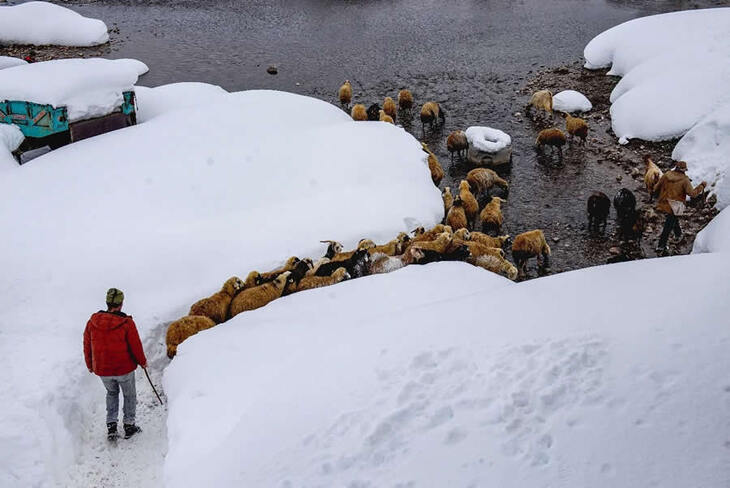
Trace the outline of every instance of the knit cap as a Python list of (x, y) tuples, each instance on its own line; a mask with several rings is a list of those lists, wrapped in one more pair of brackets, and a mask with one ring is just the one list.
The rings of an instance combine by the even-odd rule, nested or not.
[(118, 306), (122, 304), (124, 299), (124, 295), (122, 291), (116, 288), (111, 288), (107, 291), (106, 298), (106, 304), (109, 306)]

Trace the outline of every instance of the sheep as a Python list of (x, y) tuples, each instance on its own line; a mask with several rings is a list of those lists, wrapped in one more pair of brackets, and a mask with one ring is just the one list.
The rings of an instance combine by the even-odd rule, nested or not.
[(462, 229), (459, 229), (453, 233), (453, 239), (458, 240), (470, 240), (471, 238), (471, 233), (468, 229), (464, 228), (460, 228)]
[(370, 266), (370, 274), (379, 274), (391, 272), (413, 263), (425, 257), (424, 251), (418, 248), (412, 247), (399, 256), (390, 256), (379, 253), (373, 254)]
[(550, 128), (540, 131), (536, 140), (536, 145), (541, 152), (545, 144), (551, 147), (551, 154), (556, 146), (562, 159), (562, 146), (566, 144), (566, 136), (560, 129), (554, 128)]
[(376, 245), (371, 239), (362, 239), (358, 242), (357, 249), (357, 250), (366, 249), (371, 249), (377, 246)]
[(406, 110), (410, 110), (413, 106), (414, 100), (412, 93), (407, 89), (401, 89), (398, 94), (398, 104), (400, 109)]
[(345, 268), (341, 266), (334, 271), (330, 276), (306, 276), (296, 282), (296, 280), (286, 289), (288, 294), (302, 291), (331, 285), (350, 279), (350, 275)]
[(471, 192), (469, 183), (465, 180), (461, 180), (459, 187), (459, 196), (462, 202), (468, 221), (473, 222), (479, 212), (479, 204), (475, 196)]
[(312, 268), (304, 275), (307, 276), (314, 276), (321, 265), (325, 264), (330, 262), (330, 259), (326, 257), (323, 257), (313, 264)]
[(217, 324), (211, 318), (201, 315), (189, 315), (175, 321), (170, 324), (167, 329), (166, 336), (167, 355), (171, 360), (176, 354), (177, 348), (183, 341), (201, 331), (214, 327)]
[(261, 276), (259, 272), (255, 271), (251, 271), (247, 276), (246, 280), (245, 278), (243, 289), (250, 288), (259, 284), (260, 284)]
[(438, 103), (433, 101), (429, 101), (424, 104), (421, 109), (420, 117), (422, 124), (422, 130), (425, 137), (425, 124), (429, 124), (432, 129), (435, 123), (436, 124), (438, 120), (441, 125), (445, 122), (445, 113)]
[(288, 271), (292, 271), (295, 267), (301, 260), (295, 256), (291, 256), (293, 257), (288, 258), (284, 265), (280, 267), (260, 275), (259, 283), (264, 283), (272, 281), (282, 273)]
[(328, 244), (326, 252), (324, 256), (325, 258), (332, 259), (336, 255), (342, 252), (343, 248), (342, 244), (336, 241), (328, 240), (324, 240), (319, 242)]
[(479, 214), (480, 219), (483, 229), (493, 229), (500, 232), (503, 221), (503, 217), (501, 209), (501, 203), (507, 201), (499, 197), (494, 196), (485, 206)]
[(644, 181), (647, 191), (649, 194), (649, 202), (653, 201), (653, 196), (654, 190), (659, 180), (663, 174), (662, 170), (655, 164), (649, 155), (645, 155), (643, 159), (646, 165), (646, 172), (644, 176)]
[(466, 261), (470, 264), (480, 267), (486, 270), (503, 276), (513, 281), (517, 279), (518, 275), (518, 270), (513, 264), (506, 259), (491, 255), (484, 255), (476, 257), (469, 257)]
[(495, 237), (490, 236), (481, 232), (473, 231), (470, 234), (470, 240), (483, 244), (490, 247), (498, 248), (502, 248), (507, 241), (508, 241), (510, 236), (506, 235)]
[(446, 223), (453, 229), (459, 229), (468, 227), (468, 222), (467, 217), (462, 200), (458, 195), (454, 200), (453, 204), (446, 216)]
[(314, 268), (314, 264), (311, 259), (305, 258), (297, 263), (291, 273), (290, 277), (294, 282), (298, 282), (305, 276)]
[(553, 96), (551, 91), (547, 90), (540, 90), (533, 93), (526, 107), (525, 114), (530, 115), (532, 108), (534, 108), (539, 111), (541, 110), (552, 116), (553, 106)]
[[(415, 243), (410, 247), (413, 248), (418, 249), (426, 251), (433, 251), (437, 253), (441, 254), (445, 253), (452, 239), (452, 235), (446, 232), (442, 232), (444, 233), (439, 234), (435, 240), (429, 241), (420, 241)], [(456, 201), (455, 206), (456, 208)]]
[(427, 144), (421, 142), (423, 151), (428, 154), (428, 165), (434, 185), (438, 186), (443, 178), (445, 174), (436, 156), (430, 149)]
[(379, 112), (379, 121), (394, 124), (394, 121), (392, 117), (388, 115), (385, 111), (381, 109)]
[(625, 187), (618, 191), (613, 200), (613, 204), (616, 210), (619, 235), (624, 239), (631, 239), (636, 233), (636, 227), (638, 216), (636, 209), (636, 199), (633, 193)]
[(453, 163), (453, 157), (455, 151), (459, 157), (463, 158), (462, 152), (466, 152), (468, 149), (468, 141), (465, 132), (460, 130), (458, 130), (450, 133), (446, 140), (447, 148), (451, 156), (451, 160)]
[(352, 278), (358, 278), (366, 275), (370, 260), (370, 255), (367, 249), (361, 249), (355, 251), (350, 258), (340, 261), (325, 263), (320, 266), (315, 273), (315, 276), (330, 276), (338, 267), (344, 267)]
[(366, 114), (367, 112), (367, 117), (369, 121), (376, 121), (380, 120), (380, 112), (381, 108), (380, 107), (377, 103), (372, 103), (367, 109)]
[(477, 195), (489, 190), (492, 186), (496, 185), (508, 192), (509, 187), (509, 183), (503, 179), (493, 170), (486, 168), (476, 168), (467, 172), (466, 180)]
[(448, 225), (441, 224), (437, 224), (431, 230), (425, 231), (421, 226), (414, 231), (415, 235), (410, 242), (411, 245), (417, 242), (430, 241), (434, 240), (441, 234), (445, 232), (451, 235), (453, 232), (452, 228)]
[(338, 94), (341, 105), (345, 106), (349, 106), (352, 98), (352, 87), (350, 82), (347, 79), (339, 89)]
[(502, 258), (504, 257), (504, 251), (500, 248), (498, 248), (487, 246), (476, 241), (464, 240), (454, 238), (447, 251), (451, 250), (455, 247), (461, 246), (465, 246), (468, 248), (470, 256), (475, 257), (486, 255), (496, 256)]
[(351, 116), (353, 120), (358, 121), (368, 121), (368, 116), (366, 108), (363, 104), (355, 104), (351, 110)]
[(233, 300), (230, 307), (230, 314), (231, 318), (245, 311), (249, 311), (257, 309), (266, 305), (272, 301), (282, 296), (287, 286), (292, 283), (291, 275), (291, 271), (285, 271), (278, 276), (272, 281), (240, 292)]
[(519, 271), (520, 276), (524, 276), (526, 272), (527, 261), (532, 257), (536, 257), (539, 266), (544, 267), (549, 266), (549, 258), (551, 251), (549, 246), (546, 241), (544, 234), (542, 230), (534, 230), (525, 232), (516, 236), (512, 246), (512, 256)]
[(385, 97), (383, 107), (384, 112), (388, 115), (395, 121), (397, 118), (397, 112), (396, 105), (394, 101), (391, 97)]
[(608, 196), (601, 192), (594, 192), (588, 199), (587, 203), (588, 223), (589, 232), (592, 229), (598, 230), (600, 226), (605, 231), (608, 216), (610, 212), (611, 202)]
[(444, 215), (447, 215), (449, 210), (453, 204), (453, 196), (451, 192), (451, 190), (449, 186), (445, 187), (445, 188), (442, 193), (442, 197), (444, 205)]
[(368, 249), (371, 256), (376, 253), (384, 254), (390, 256), (394, 256), (403, 252), (408, 243), (411, 240), (407, 233), (401, 232), (396, 236), (396, 238), (383, 245), (372, 247)]
[(211, 296), (197, 301), (191, 307), (188, 315), (204, 316), (209, 318), (217, 324), (221, 323), (227, 320), (228, 310), (231, 303), (236, 294), (244, 288), (244, 282), (239, 278), (234, 276), (228, 279), (224, 284), (220, 291)]
[(566, 122), (566, 132), (571, 136), (571, 140), (576, 136), (580, 137), (583, 144), (585, 144), (588, 132), (588, 124), (584, 119), (573, 117), (567, 112), (562, 112)]

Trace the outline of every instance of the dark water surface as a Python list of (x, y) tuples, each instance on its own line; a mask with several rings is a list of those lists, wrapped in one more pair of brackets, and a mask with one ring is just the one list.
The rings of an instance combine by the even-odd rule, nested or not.
[[(441, 130), (427, 135), (425, 139), (438, 155), (448, 175), (440, 186), (456, 187), (469, 168), (460, 163), (450, 164), (444, 141), (450, 131), (474, 125), (488, 125), (504, 130), (513, 136), (514, 162), (507, 177), (512, 185), (505, 208), (505, 232), (513, 235), (534, 228), (544, 228), (554, 250), (552, 273), (606, 262), (611, 239), (589, 237), (585, 231), (585, 200), (596, 189), (611, 195), (619, 188), (617, 167), (592, 160), (588, 152), (570, 151), (563, 166), (552, 166), (538, 159), (532, 147), (538, 128), (513, 114), (523, 108), (527, 96), (519, 92), (534, 71), (544, 66), (556, 66), (580, 60), (585, 43), (604, 30), (627, 20), (649, 14), (697, 7), (698, 2), (664, 1), (544, 0), (402, 0), (398, 1), (286, 0), (131, 1), (119, 0), (73, 5), (84, 15), (103, 19), (110, 26), (118, 26), (110, 57), (132, 57), (146, 62), (152, 70), (139, 83), (149, 86), (181, 81), (201, 81), (220, 85), (229, 90), (272, 88), (310, 95), (335, 103), (337, 89), (344, 79), (352, 80), (355, 101), (370, 105), (406, 86), (413, 91), (418, 105), (428, 100), (440, 101), (448, 113), (447, 122)], [(399, 120), (416, 138), (421, 138), (420, 123)], [(273, 76), (266, 73), (268, 65), (277, 65), (280, 74)], [(712, 6), (712, 0), (698, 6)]]

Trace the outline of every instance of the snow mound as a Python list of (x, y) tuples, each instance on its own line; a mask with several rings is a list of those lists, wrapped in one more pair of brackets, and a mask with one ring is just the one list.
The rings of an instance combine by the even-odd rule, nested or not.
[(492, 153), (499, 151), (507, 147), (511, 144), (511, 137), (506, 133), (498, 129), (488, 127), (476, 126), (468, 127), (465, 132), (469, 145), (481, 151)]
[(567, 112), (571, 113), (576, 112), (589, 112), (592, 108), (592, 104), (584, 94), (574, 90), (564, 90), (553, 96), (553, 109), (557, 111)]
[[(122, 92), (132, 90), (139, 76), (149, 71), (143, 62), (131, 59), (110, 60), (99, 58), (89, 59), (65, 59), (41, 62), (18, 66), (0, 71), (0, 100), (20, 100), (52, 105), (56, 107), (67, 106), (70, 122), (105, 115), (122, 104)], [(54, 83), (38, 83), (38, 80), (54, 80)]]
[[(419, 225), (434, 226), (444, 216), (440, 192), (433, 184), (420, 143), (405, 131), (390, 124), (355, 122), (336, 106), (307, 97), (275, 91), (251, 91), (232, 94), (223, 101), (201, 99), (186, 110), (184, 120), (177, 111), (163, 114), (141, 124), (68, 145), (4, 173), (0, 179), (0, 228), (7, 229), (0, 244), (2, 305), (0, 309), (0, 355), (11, 370), (0, 392), (0, 403), (5, 406), (0, 421), (0, 486), (43, 486), (75, 486), (61, 479), (66, 470), (56, 468), (74, 462), (74, 444), (84, 422), (97, 422), (97, 434), (103, 435), (103, 418), (79, 419), (77, 391), (87, 375), (81, 356), (81, 333), (89, 315), (103, 306), (105, 290), (112, 285), (125, 291), (125, 311), (133, 315), (142, 335), (159, 334), (165, 323), (185, 315), (193, 302), (218, 290), (227, 277), (273, 268), (290, 255), (317, 257), (325, 252), (321, 239), (336, 239), (351, 247), (365, 236), (382, 243)], [(104, 396), (96, 380), (98, 399)]]
[(730, 208), (725, 208), (701, 231), (697, 235), (694, 242), (692, 253), (705, 253), (722, 252), (726, 253), (730, 252)]
[(196, 106), (201, 100), (212, 101), (220, 101), (230, 95), (227, 91), (217, 85), (195, 82), (181, 82), (153, 88), (138, 86), (134, 87), (137, 100), (137, 122), (143, 122), (170, 111), (185, 109)]
[[(721, 486), (730, 474), (723, 445), (728, 439), (727, 402), (730, 333), (720, 319), (730, 314), (730, 262), (724, 255), (712, 254), (597, 267), (516, 284), (458, 262), (407, 269), (284, 298), (263, 309), (238, 315), (224, 326), (207, 330), (186, 341), (164, 375), (169, 402), (169, 451), (164, 464), (167, 486), (493, 486), (526, 488), (548, 486), (695, 486)], [(663, 307), (667, 289), (655, 286), (691, 274), (704, 279), (682, 290), (682, 307)], [(606, 307), (607, 295), (622, 307)]]
[(730, 39), (730, 8), (716, 8), (669, 13), (636, 19), (607, 30), (590, 41), (584, 51), (587, 68), (611, 67), (609, 74), (623, 76), (611, 94), (611, 113), (613, 129), (622, 144), (633, 138), (658, 141), (689, 136), (689, 141), (681, 140), (673, 156), (690, 162), (690, 175), (704, 177), (713, 186), (721, 207), (730, 203), (730, 184), (723, 180), (730, 162), (727, 157), (727, 131), (721, 132), (727, 123), (730, 101)]
[(0, 69), (3, 69), (16, 66), (27, 64), (25, 60), (19, 58), (7, 56), (0, 56)]
[(103, 21), (84, 17), (70, 9), (47, 2), (33, 1), (17, 5), (0, 7), (0, 44), (58, 45), (69, 46), (92, 46), (106, 43), (109, 39), (106, 25)]

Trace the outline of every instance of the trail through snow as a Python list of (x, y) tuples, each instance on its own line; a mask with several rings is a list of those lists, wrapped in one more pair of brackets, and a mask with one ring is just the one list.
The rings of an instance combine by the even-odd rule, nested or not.
[(162, 375), (169, 361), (165, 355), (164, 336), (168, 323), (162, 323), (153, 329), (144, 342), (150, 377), (165, 404), (160, 405), (141, 367), (136, 370), (137, 403), (136, 424), (142, 428), (142, 432), (127, 440), (123, 439), (123, 430), (121, 421), (122, 409), (122, 396), (120, 392), (120, 438), (114, 443), (107, 441), (105, 419), (105, 390), (97, 375), (89, 375), (81, 384), (80, 401), (83, 430), (79, 433), (79, 450), (76, 457), (76, 463), (69, 467), (63, 486), (72, 487), (88, 486), (112, 488), (144, 487), (159, 487), (163, 485), (162, 469), (167, 449), (167, 400), (162, 389)]

